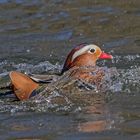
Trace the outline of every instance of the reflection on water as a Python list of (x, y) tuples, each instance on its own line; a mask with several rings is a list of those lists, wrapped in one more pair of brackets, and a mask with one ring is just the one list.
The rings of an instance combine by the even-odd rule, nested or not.
[(78, 1), (68, 0), (70, 1), (56, 0), (49, 1), (39, 0), (17, 0), (13, 1), (5, 0), (0, 0), (0, 85), (4, 84), (9, 80), (7, 76), (8, 72), (12, 70), (16, 70), (27, 73), (48, 74), (60, 73), (63, 61), (71, 48), (77, 44), (85, 42), (93, 42), (97, 44), (107, 51), (111, 52), (115, 58), (111, 61), (101, 61), (97, 64), (106, 70), (106, 80), (109, 81), (106, 93), (97, 92), (93, 85), (70, 79), (65, 75), (51, 85), (48, 85), (47, 94), (45, 93), (45, 98), (39, 97), (26, 102), (9, 102), (14, 99), (11, 97), (6, 99), (0, 98), (0, 133), (1, 139), (68, 139), (121, 139), (140, 139), (140, 114), (139, 109), (140, 75), (140, 61), (139, 34), (140, 30), (139, 25), (139, 1), (135, 0), (119, 1), (86, 1), (82, 0)]
[(79, 123), (79, 126), (78, 127), (80, 132), (100, 132), (110, 129), (112, 129), (114, 121), (113, 123), (113, 120), (110, 119), (110, 113), (106, 106), (104, 105), (106, 104), (96, 104), (93, 106), (89, 106), (83, 109), (85, 110), (83, 112), (87, 114), (87, 115), (88, 116), (84, 115), (85, 119), (83, 122)]

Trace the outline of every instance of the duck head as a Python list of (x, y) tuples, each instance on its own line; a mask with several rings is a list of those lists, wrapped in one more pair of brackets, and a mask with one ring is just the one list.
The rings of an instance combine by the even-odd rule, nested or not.
[(63, 67), (61, 74), (62, 74), (66, 71), (75, 66), (79, 67), (84, 66), (94, 66), (96, 65), (96, 61), (99, 59), (112, 59), (113, 57), (113, 56), (106, 53), (101, 50), (97, 45), (91, 44), (87, 45), (89, 44), (82, 44), (80, 45), (79, 45), (73, 49), (72, 50), (68, 55)]

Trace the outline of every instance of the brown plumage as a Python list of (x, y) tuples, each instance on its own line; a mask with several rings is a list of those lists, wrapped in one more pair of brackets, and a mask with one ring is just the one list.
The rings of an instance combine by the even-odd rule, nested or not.
[[(101, 49), (97, 46), (93, 44), (88, 45), (86, 44), (82, 44), (72, 49), (72, 50), (68, 55), (63, 67), (61, 74), (62, 74), (67, 71), (70, 70), (70, 77), (74, 77), (75, 78), (84, 80), (88, 82), (94, 83), (95, 85), (99, 85), (99, 84), (102, 80), (103, 75), (104, 77), (104, 72), (96, 69), (96, 61), (99, 59), (112, 59), (112, 56), (101, 51)], [(12, 85), (12, 89), (15, 94), (18, 98), (20, 100), (26, 100), (30, 98), (33, 91), (37, 89), (39, 87), (39, 83), (35, 82), (33, 77), (32, 79), (28, 76), (24, 74), (17, 72), (14, 71), (10, 72), (11, 83)]]
[(85, 45), (81, 47), (77, 47), (72, 50), (69, 54), (65, 62), (64, 66), (62, 70), (62, 74), (63, 73), (68, 70), (71, 69), (70, 77), (73, 77), (77, 79), (81, 79), (87, 82), (89, 82), (98, 86), (101, 82), (105, 74), (103, 70), (96, 67), (96, 61), (99, 59), (111, 59), (113, 58), (112, 55), (107, 54), (102, 51), (98, 46), (92, 44), (90, 45)]
[(26, 100), (30, 98), (30, 96), (34, 90), (38, 88), (39, 86), (39, 84), (38, 84), (31, 79), (26, 75), (15, 71), (11, 71), (13, 72), (10, 72), (9, 77), (10, 75), (12, 89), (15, 94), (19, 100)]

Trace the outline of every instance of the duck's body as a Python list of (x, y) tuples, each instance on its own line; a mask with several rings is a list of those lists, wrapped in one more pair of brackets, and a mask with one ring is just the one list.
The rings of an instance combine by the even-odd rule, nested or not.
[[(65, 62), (63, 68), (61, 72), (61, 75), (67, 71), (70, 71), (70, 75), (68, 76), (78, 79), (84, 80), (87, 82), (93, 83), (94, 84), (98, 86), (102, 80), (104, 73), (102, 70), (96, 68), (96, 61), (99, 59), (112, 59), (112, 56), (101, 51), (101, 49), (97, 46), (93, 44), (87, 45), (89, 44), (81, 44), (76, 47), (69, 53)], [(10, 73), (10, 74), (12, 89), (15, 94), (18, 98), (20, 100), (26, 100), (30, 98), (33, 92), (39, 88), (40, 83), (47, 82), (49, 81), (49, 83), (51, 79), (48, 75), (47, 80), (43, 77), (39, 76), (36, 78), (34, 75), (30, 77), (27, 75), (23, 74), (14, 71)]]
[(103, 70), (98, 67), (94, 66), (95, 67), (76, 67), (72, 69), (70, 73), (70, 77), (72, 77), (86, 82), (89, 83), (96, 85), (98, 88), (105, 74)]

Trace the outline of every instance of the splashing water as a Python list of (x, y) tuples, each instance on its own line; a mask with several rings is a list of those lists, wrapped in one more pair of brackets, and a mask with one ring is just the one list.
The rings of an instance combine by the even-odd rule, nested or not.
[[(3, 112), (7, 111), (13, 113), (19, 111), (31, 111), (29, 110), (40, 112), (49, 111), (47, 110), (56, 111), (67, 111), (76, 110), (76, 108), (81, 106), (90, 105), (97, 103), (98, 101), (103, 102), (104, 102), (104, 96), (110, 94), (122, 93), (123, 94), (136, 94), (140, 92), (140, 68), (138, 65), (139, 61), (137, 60), (140, 58), (138, 54), (137, 56), (116, 56), (114, 60), (111, 61), (112, 65), (116, 65), (118, 67), (110, 67), (112, 68), (105, 67), (101, 67), (101, 68), (105, 73), (104, 79), (102, 82), (102, 89), (98, 90), (96, 86), (94, 84), (85, 82), (86, 81), (74, 79), (69, 77), (70, 72), (66, 72), (63, 76), (57, 77), (58, 80), (53, 82), (52, 84), (46, 85), (47, 88), (41, 93), (35, 97), (34, 97), (28, 101), (22, 102), (12, 102), (8, 99), (5, 99), (1, 98), (0, 101), (0, 111)], [(1, 83), (2, 85), (4, 81), (1, 79), (6, 79), (8, 72), (9, 65), (10, 65), (12, 69), (23, 72), (30, 73), (47, 73), (49, 74), (56, 73), (60, 72), (61, 68), (61, 65), (55, 64), (57, 65), (53, 65), (47, 61), (34, 65), (24, 63), (20, 64), (8, 63), (5, 61), (1, 63), (0, 62), (1, 67), (0, 71), (1, 71), (0, 77)], [(124, 68), (120, 68), (120, 63), (124, 63), (125, 61), (125, 64), (130, 63), (132, 64), (129, 69)], [(107, 62), (103, 61), (101, 65), (107, 65)], [(104, 93), (108, 93), (109, 94), (104, 94)]]

